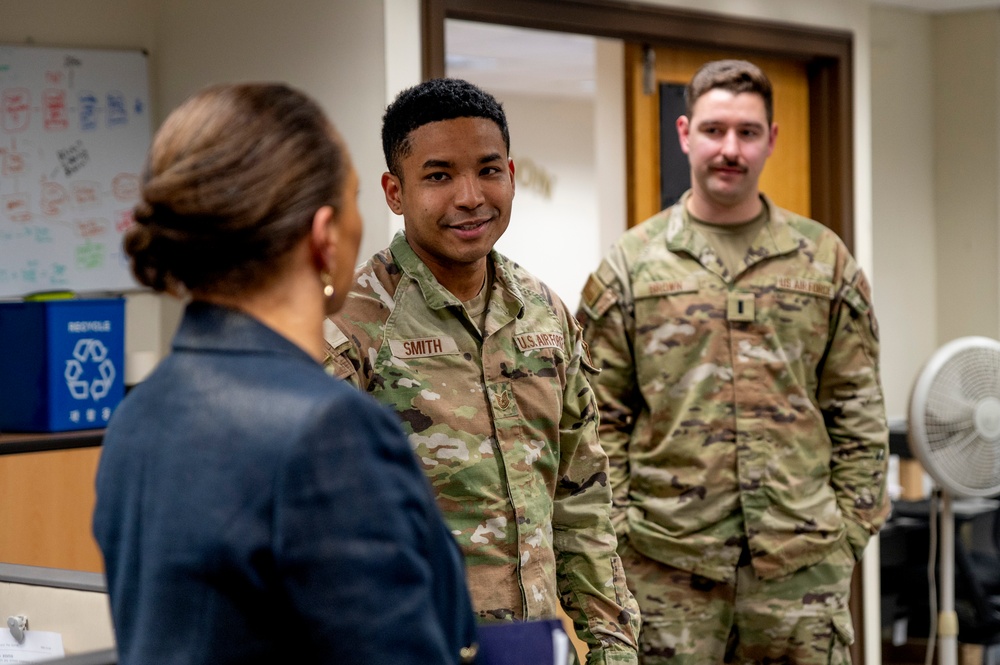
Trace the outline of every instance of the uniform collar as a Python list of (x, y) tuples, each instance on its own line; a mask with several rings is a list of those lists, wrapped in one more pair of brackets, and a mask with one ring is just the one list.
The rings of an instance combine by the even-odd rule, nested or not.
[[(802, 237), (789, 225), (787, 212), (778, 207), (764, 194), (759, 194), (769, 213), (769, 222), (763, 226), (747, 252), (743, 270), (765, 259), (790, 253), (798, 249)], [(707, 268), (715, 272), (725, 271), (706, 239), (687, 221), (684, 211), (692, 192), (688, 190), (670, 210), (666, 234), (668, 249), (673, 252), (684, 252), (689, 254)]]
[[(439, 309), (450, 306), (461, 307), (462, 303), (449, 291), (443, 287), (423, 261), (418, 257), (406, 240), (404, 232), (398, 231), (389, 245), (394, 260), (403, 273), (415, 281), (421, 290), (424, 299), (430, 309)], [(513, 278), (512, 270), (514, 266), (508, 259), (495, 250), (491, 250), (489, 259), (493, 261), (495, 269), (495, 284), (499, 285), (502, 297), (499, 302), (495, 293), (490, 296), (490, 316), (499, 316), (506, 318), (518, 317), (524, 308), (524, 298), (517, 280)]]

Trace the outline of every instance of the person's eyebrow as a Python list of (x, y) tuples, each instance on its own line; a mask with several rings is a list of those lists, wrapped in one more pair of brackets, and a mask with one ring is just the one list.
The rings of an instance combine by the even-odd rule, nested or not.
[(449, 168), (453, 166), (452, 162), (446, 160), (434, 159), (429, 159), (422, 164), (422, 168)]

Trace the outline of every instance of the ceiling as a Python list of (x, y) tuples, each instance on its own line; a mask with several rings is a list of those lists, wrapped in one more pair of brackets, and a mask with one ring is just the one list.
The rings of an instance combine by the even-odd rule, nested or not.
[(446, 71), (448, 76), (466, 79), (500, 96), (507, 94), (584, 98), (593, 97), (595, 90), (596, 38), (584, 35), (529, 29), (450, 19), (446, 21)]
[[(595, 90), (595, 65), (598, 39), (590, 36), (448, 19), (446, 23), (446, 59), (447, 75), (469, 80), (500, 96), (515, 94), (586, 99), (593, 97)], [(942, 13), (1000, 7), (1000, 0), (870, 0), (871, 4), (901, 7), (923, 12)]]
[(939, 13), (989, 8), (1000, 8), (1000, 0), (871, 0), (871, 4), (896, 6), (935, 13)]

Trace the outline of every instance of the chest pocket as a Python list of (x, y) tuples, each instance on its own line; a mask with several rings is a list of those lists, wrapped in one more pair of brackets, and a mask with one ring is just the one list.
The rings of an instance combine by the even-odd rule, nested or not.
[[(761, 357), (773, 357), (798, 366), (804, 376), (821, 361), (829, 336), (829, 321), (834, 288), (831, 282), (818, 278), (789, 278), (764, 275), (733, 287), (708, 279), (634, 284), (635, 332), (634, 342), (638, 382), (650, 400), (659, 400), (672, 390), (684, 391), (694, 383), (700, 383), (711, 377), (724, 382), (731, 378), (733, 355), (747, 346), (750, 354), (761, 353)], [(737, 312), (733, 304), (743, 305)]]
[(566, 382), (567, 360), (565, 356), (565, 337), (562, 332), (530, 331), (515, 333), (514, 338), (515, 352), (512, 357), (514, 366), (504, 368), (505, 378), (509, 379), (522, 412), (526, 416), (552, 419), (553, 415), (561, 412), (562, 390)]
[(818, 365), (825, 351), (830, 335), (830, 324), (831, 308), (836, 289), (832, 283), (821, 278), (773, 277), (756, 288), (758, 309), (756, 323), (762, 327), (761, 333), (773, 349), (782, 351), (783, 355), (790, 360), (798, 359), (805, 368), (813, 368)]
[(783, 343), (801, 340), (807, 346), (825, 347), (830, 334), (830, 309), (835, 293), (833, 283), (823, 280), (780, 277), (760, 289), (760, 322), (770, 325)]
[(662, 393), (664, 388), (676, 384), (688, 369), (705, 361), (704, 350), (712, 336), (720, 332), (725, 320), (724, 297), (708, 287), (702, 288), (697, 278), (690, 277), (685, 279), (653, 282), (637, 282), (633, 285), (634, 305), (634, 350), (638, 384), (652, 393)]

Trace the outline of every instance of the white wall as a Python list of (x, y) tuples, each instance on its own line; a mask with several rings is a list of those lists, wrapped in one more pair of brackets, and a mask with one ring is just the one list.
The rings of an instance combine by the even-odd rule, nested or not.
[(938, 266), (935, 251), (933, 64), (932, 59), (932, 20), (929, 14), (896, 8), (880, 7), (872, 10), (872, 126), (877, 128), (872, 137), (873, 189), (873, 233), (874, 261), (879, 278), (875, 290), (875, 304), (881, 331), (882, 349), (882, 375), (889, 417), (904, 417), (910, 391), (919, 369), (937, 346), (936, 287)]
[[(403, 90), (420, 82), (422, 75), (422, 63), (420, 58), (413, 55), (421, 53), (421, 15), (419, 3), (412, 0), (384, 0), (385, 17), (384, 45), (386, 77), (385, 100), (387, 105)], [(367, 217), (366, 236), (372, 240), (368, 251), (360, 253), (359, 260), (364, 261), (373, 253), (387, 245), (395, 233), (403, 228), (402, 217), (394, 214), (383, 202), (382, 211), (383, 228), (377, 228), (379, 216)], [(383, 171), (386, 167), (383, 155), (380, 159)], [(372, 186), (380, 188), (380, 184), (377, 180)]]
[[(515, 164), (517, 183), (510, 226), (497, 244), (497, 249), (540, 278), (575, 311), (582, 288), (590, 271), (595, 270), (602, 256), (599, 241), (597, 184), (595, 180), (594, 103), (587, 99), (545, 99), (503, 94), (501, 99), (507, 114), (511, 137), (511, 151)], [(540, 186), (543, 177), (550, 179), (549, 196)]]
[[(379, 136), (381, 115), (386, 101), (386, 65), (383, 3), (369, 0), (299, 0), (293, 5), (262, 0), (148, 0), (155, 5), (154, 25), (157, 47), (153, 74), (161, 119), (191, 93), (213, 82), (280, 80), (308, 92), (325, 109), (349, 146), (361, 183), (358, 207), (367, 221), (359, 258), (366, 257), (384, 246), (389, 235), (385, 225), (385, 202), (378, 183), (383, 169)], [(161, 352), (165, 353), (181, 312), (177, 301), (161, 297), (152, 302), (160, 311), (143, 309), (143, 320), (160, 321)]]
[(360, 210), (368, 222), (360, 256), (366, 256), (384, 247), (386, 236), (381, 230), (385, 204), (378, 182), (384, 168), (379, 137), (381, 116), (386, 100), (386, 71), (383, 4), (369, 0), (297, 0), (293, 3), (280, 3), (267, 0), (153, 0), (158, 8), (155, 17), (157, 51), (155, 61), (161, 116), (203, 85), (218, 82), (274, 80), (288, 82), (312, 95), (328, 113), (350, 147), (361, 182)]
[(626, 97), (624, 44), (617, 40), (597, 39), (595, 83), (596, 90), (595, 111), (595, 153), (598, 200), (599, 247), (602, 258), (620, 236), (626, 226), (627, 214), (627, 190), (625, 174), (627, 170), (626, 147)]
[(875, 286), (876, 307), (882, 330), (882, 375), (890, 417), (905, 417), (910, 390), (923, 364), (940, 345), (962, 335), (1000, 336), (1000, 127), (1000, 12), (994, 9), (930, 15), (899, 8), (875, 7), (872, 11), (872, 123), (877, 129), (872, 138), (874, 207), (874, 260), (879, 279)]
[(40, 46), (130, 48), (153, 48), (152, 0), (4, 0), (0, 5), (0, 42), (12, 44), (36, 44)]
[(932, 98), (936, 116), (934, 140), (936, 235), (938, 257), (937, 290), (939, 344), (964, 335), (1000, 336), (1000, 206), (997, 199), (1000, 179), (1000, 10), (980, 10), (939, 16), (933, 22), (934, 94)]

